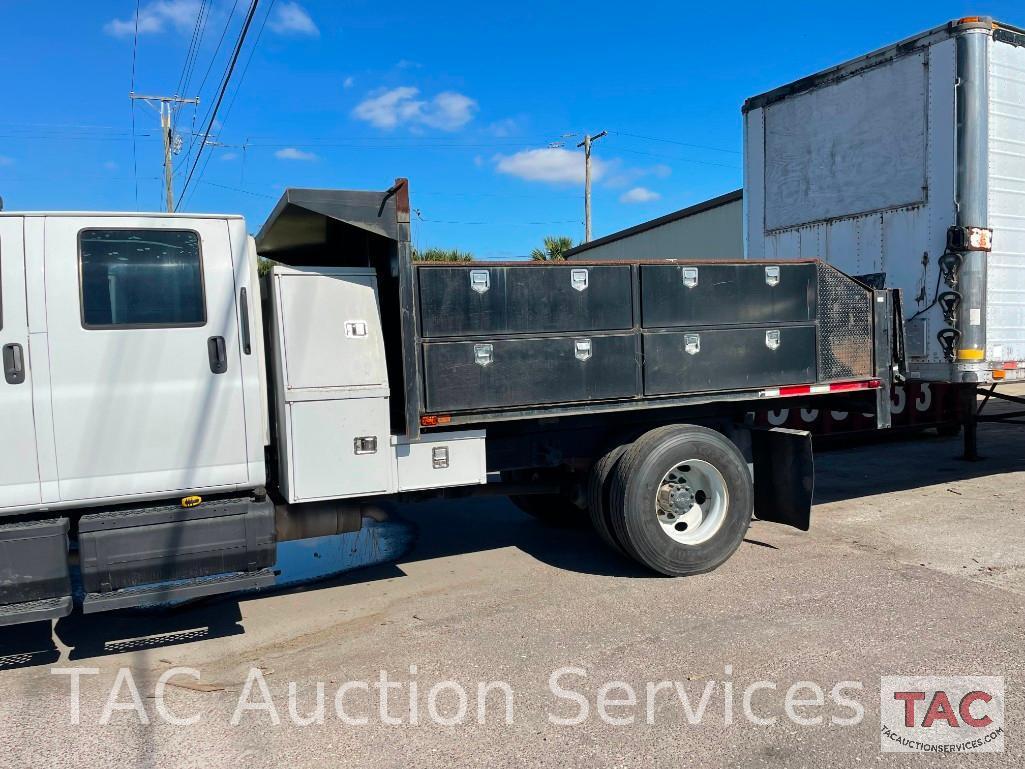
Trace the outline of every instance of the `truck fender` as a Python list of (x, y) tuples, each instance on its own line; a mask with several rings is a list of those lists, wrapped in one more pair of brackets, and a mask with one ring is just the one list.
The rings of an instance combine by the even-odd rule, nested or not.
[(754, 484), (754, 514), (758, 519), (788, 525), (803, 531), (809, 530), (814, 486), (814, 464), (810, 432), (779, 427), (751, 427), (751, 434)]

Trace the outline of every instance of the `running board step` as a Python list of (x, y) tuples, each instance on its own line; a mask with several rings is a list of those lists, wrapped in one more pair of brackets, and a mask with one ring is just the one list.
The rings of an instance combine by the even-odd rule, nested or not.
[(275, 584), (276, 576), (271, 567), (251, 572), (238, 572), (166, 583), (144, 585), (103, 593), (88, 593), (83, 600), (83, 613), (87, 614), (141, 606), (154, 606), (232, 592), (270, 587)]
[(42, 599), (14, 604), (0, 605), (0, 626), (5, 626), (42, 621), (47, 621), (64, 617), (71, 613), (73, 605), (71, 596), (58, 597)]

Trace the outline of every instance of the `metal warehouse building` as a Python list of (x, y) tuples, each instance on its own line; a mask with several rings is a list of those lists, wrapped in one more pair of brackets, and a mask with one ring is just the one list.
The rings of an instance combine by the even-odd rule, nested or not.
[(744, 257), (743, 209), (742, 190), (735, 191), (597, 239), (569, 250), (565, 258), (590, 261), (596, 260), (645, 259), (720, 259)]

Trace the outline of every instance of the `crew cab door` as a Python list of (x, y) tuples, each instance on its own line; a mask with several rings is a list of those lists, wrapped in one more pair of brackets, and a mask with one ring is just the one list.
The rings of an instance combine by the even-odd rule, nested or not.
[(246, 437), (235, 284), (227, 221), (217, 219), (156, 217), (50, 217), (46, 225), (46, 288), (54, 433), (61, 500), (65, 501), (231, 488), (248, 481)]
[(23, 218), (0, 216), (0, 349), (2, 353), (3, 373), (0, 379), (0, 429), (4, 438), (0, 442), (0, 510), (40, 503), (40, 488), (33, 405), (26, 299)]

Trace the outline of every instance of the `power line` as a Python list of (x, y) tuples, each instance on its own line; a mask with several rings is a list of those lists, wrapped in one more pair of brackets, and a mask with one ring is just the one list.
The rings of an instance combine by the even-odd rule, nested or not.
[[(134, 190), (135, 194), (135, 204), (137, 210), (139, 207), (139, 198), (138, 175), (136, 133), (135, 116), (135, 100), (131, 100), (131, 120), (133, 163), (133, 174), (135, 178)], [(136, 65), (138, 42), (138, 28), (139, 20), (140, 0), (136, 0), (135, 29), (133, 44), (131, 80), (130, 92), (134, 92)]]
[(616, 135), (653, 141), (668, 143), (698, 149), (732, 154), (741, 155), (741, 151), (679, 141), (677, 140), (636, 134), (618, 131), (612, 131)]
[(216, 101), (211, 112), (204, 135), (178, 200), (179, 206), (188, 189), (193, 175), (204, 150), (218, 110), (223, 99), (256, 10), (259, 0), (253, 0), (237, 42), (231, 61), (224, 78)]
[[(262, 37), (263, 32), (275, 4), (275, 0), (271, 0), (265, 13), (256, 38), (250, 50), (229, 103), (221, 120), (222, 127), (230, 116), (235, 102), (244, 83), (251, 62)], [(208, 155), (198, 177), (201, 181), (212, 156)], [(247, 146), (243, 144), (241, 148), (244, 154)]]
[[(200, 5), (186, 57), (175, 93), (180, 94), (186, 92), (202, 46), (202, 42), (206, 29), (206, 23), (209, 17), (210, 6), (207, 0), (202, 0)], [(176, 105), (175, 115), (182, 109), (183, 105)]]

